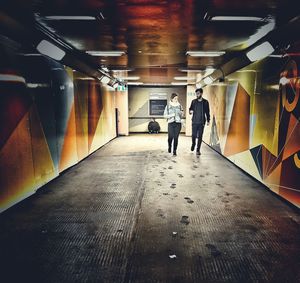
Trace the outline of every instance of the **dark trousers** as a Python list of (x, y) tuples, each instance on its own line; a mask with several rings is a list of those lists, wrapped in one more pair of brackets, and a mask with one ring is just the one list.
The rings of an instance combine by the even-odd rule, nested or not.
[(173, 147), (173, 152), (176, 152), (178, 144), (178, 139), (181, 128), (181, 123), (180, 123), (173, 122), (168, 124), (168, 143), (169, 149), (171, 149), (172, 143), (173, 139), (174, 140)]
[(200, 151), (200, 149), (202, 141), (204, 126), (205, 125), (200, 123), (198, 124), (192, 124), (192, 144), (195, 145), (196, 143), (196, 138), (198, 138), (197, 147), (197, 151)]

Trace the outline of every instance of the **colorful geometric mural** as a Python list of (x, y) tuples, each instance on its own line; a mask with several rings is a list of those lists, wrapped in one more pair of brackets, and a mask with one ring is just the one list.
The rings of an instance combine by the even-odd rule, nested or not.
[(299, 69), (300, 65), (298, 59), (288, 58), (276, 63), (267, 59), (257, 64), (253, 64), (243, 70), (229, 76), (230, 82), (226, 85), (214, 85), (207, 87), (206, 91), (211, 107), (212, 125), (205, 135), (204, 140), (221, 153), (251, 175), (263, 183), (273, 191), (285, 198), (300, 208), (300, 101), (299, 97), (300, 87)]
[(112, 139), (116, 136), (116, 128), (114, 98), (114, 91), (111, 92), (102, 87), (100, 83), (77, 72), (73, 76), (73, 71), (52, 60), (39, 56), (33, 57), (23, 57), (19, 59), (20, 65), (15, 71), (2, 71), (0, 77), (0, 212), (6, 209), (32, 194), (39, 188), (57, 176), (66, 169), (75, 164)]

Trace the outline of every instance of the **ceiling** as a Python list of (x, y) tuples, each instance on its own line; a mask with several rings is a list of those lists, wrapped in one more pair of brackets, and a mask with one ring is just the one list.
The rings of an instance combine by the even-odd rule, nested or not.
[[(113, 76), (127, 81), (126, 77), (138, 76), (137, 81), (147, 84), (169, 84), (175, 81), (174, 77), (183, 76), (189, 79), (179, 81), (194, 84), (196, 73), (191, 70), (202, 70), (203, 76), (207, 67), (217, 68), (235, 57), (251, 44), (251, 36), (277, 28), (285, 24), (300, 13), (298, 0), (187, 0), (171, 0), (167, 1), (159, 0), (122, 0), (118, 1), (108, 0), (38, 0), (32, 1), (10, 0), (3, 2), (3, 9), (15, 18), (30, 26), (33, 22), (37, 22), (75, 48), (83, 52), (90, 51), (124, 51), (123, 55), (119, 57), (99, 56), (88, 56), (95, 66), (106, 67)], [(214, 16), (248, 16), (262, 18), (258, 21), (214, 21), (210, 19)], [(193, 57), (186, 54), (187, 51), (225, 51), (224, 55), (217, 57)], [(89, 16), (91, 19), (68, 19), (59, 20), (50, 18), (54, 16)], [(131, 71), (114, 72), (112, 70), (129, 70)], [(189, 72), (183, 72), (182, 69), (189, 69)]]

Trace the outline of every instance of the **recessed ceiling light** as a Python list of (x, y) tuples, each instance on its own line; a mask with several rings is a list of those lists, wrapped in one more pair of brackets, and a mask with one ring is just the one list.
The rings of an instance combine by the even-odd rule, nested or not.
[(187, 55), (194, 57), (215, 57), (220, 56), (226, 53), (224, 52), (226, 51), (187, 51), (186, 54)]
[(99, 56), (116, 57), (121, 56), (125, 54), (125, 52), (123, 51), (86, 51), (86, 53), (92, 56)]
[(127, 82), (127, 85), (143, 85), (143, 82)]
[(182, 76), (184, 77), (177, 76), (173, 78), (176, 80), (186, 80), (193, 79), (188, 77), (184, 76), (186, 77)]
[(61, 15), (59, 16), (47, 16), (43, 17), (44, 19), (51, 20), (96, 20), (96, 18), (92, 16), (71, 16)]
[(127, 77), (118, 77), (118, 79), (123, 80), (138, 80), (141, 78), (138, 76), (129, 76)]
[(133, 71), (133, 69), (112, 69), (113, 72), (128, 72)]
[(171, 82), (171, 85), (176, 85), (180, 86), (178, 85), (183, 85), (183, 86), (188, 84), (185, 82)]
[(212, 21), (256, 21), (261, 22), (259, 21), (264, 21), (264, 18), (252, 16), (214, 16), (209, 19)]
[(199, 69), (179, 69), (179, 71), (184, 72), (193, 72), (197, 73), (205, 71), (202, 69), (203, 70)]

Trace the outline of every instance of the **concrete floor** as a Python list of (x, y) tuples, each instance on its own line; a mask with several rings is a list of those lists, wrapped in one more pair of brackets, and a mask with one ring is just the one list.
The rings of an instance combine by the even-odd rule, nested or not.
[(0, 215), (0, 282), (6, 282), (195, 282), (300, 282), (300, 212), (277, 197), (204, 144), (200, 158), (190, 151), (190, 138), (180, 136), (177, 158), (167, 153), (166, 134), (154, 135), (135, 135), (117, 138), (40, 190), (33, 196)]

